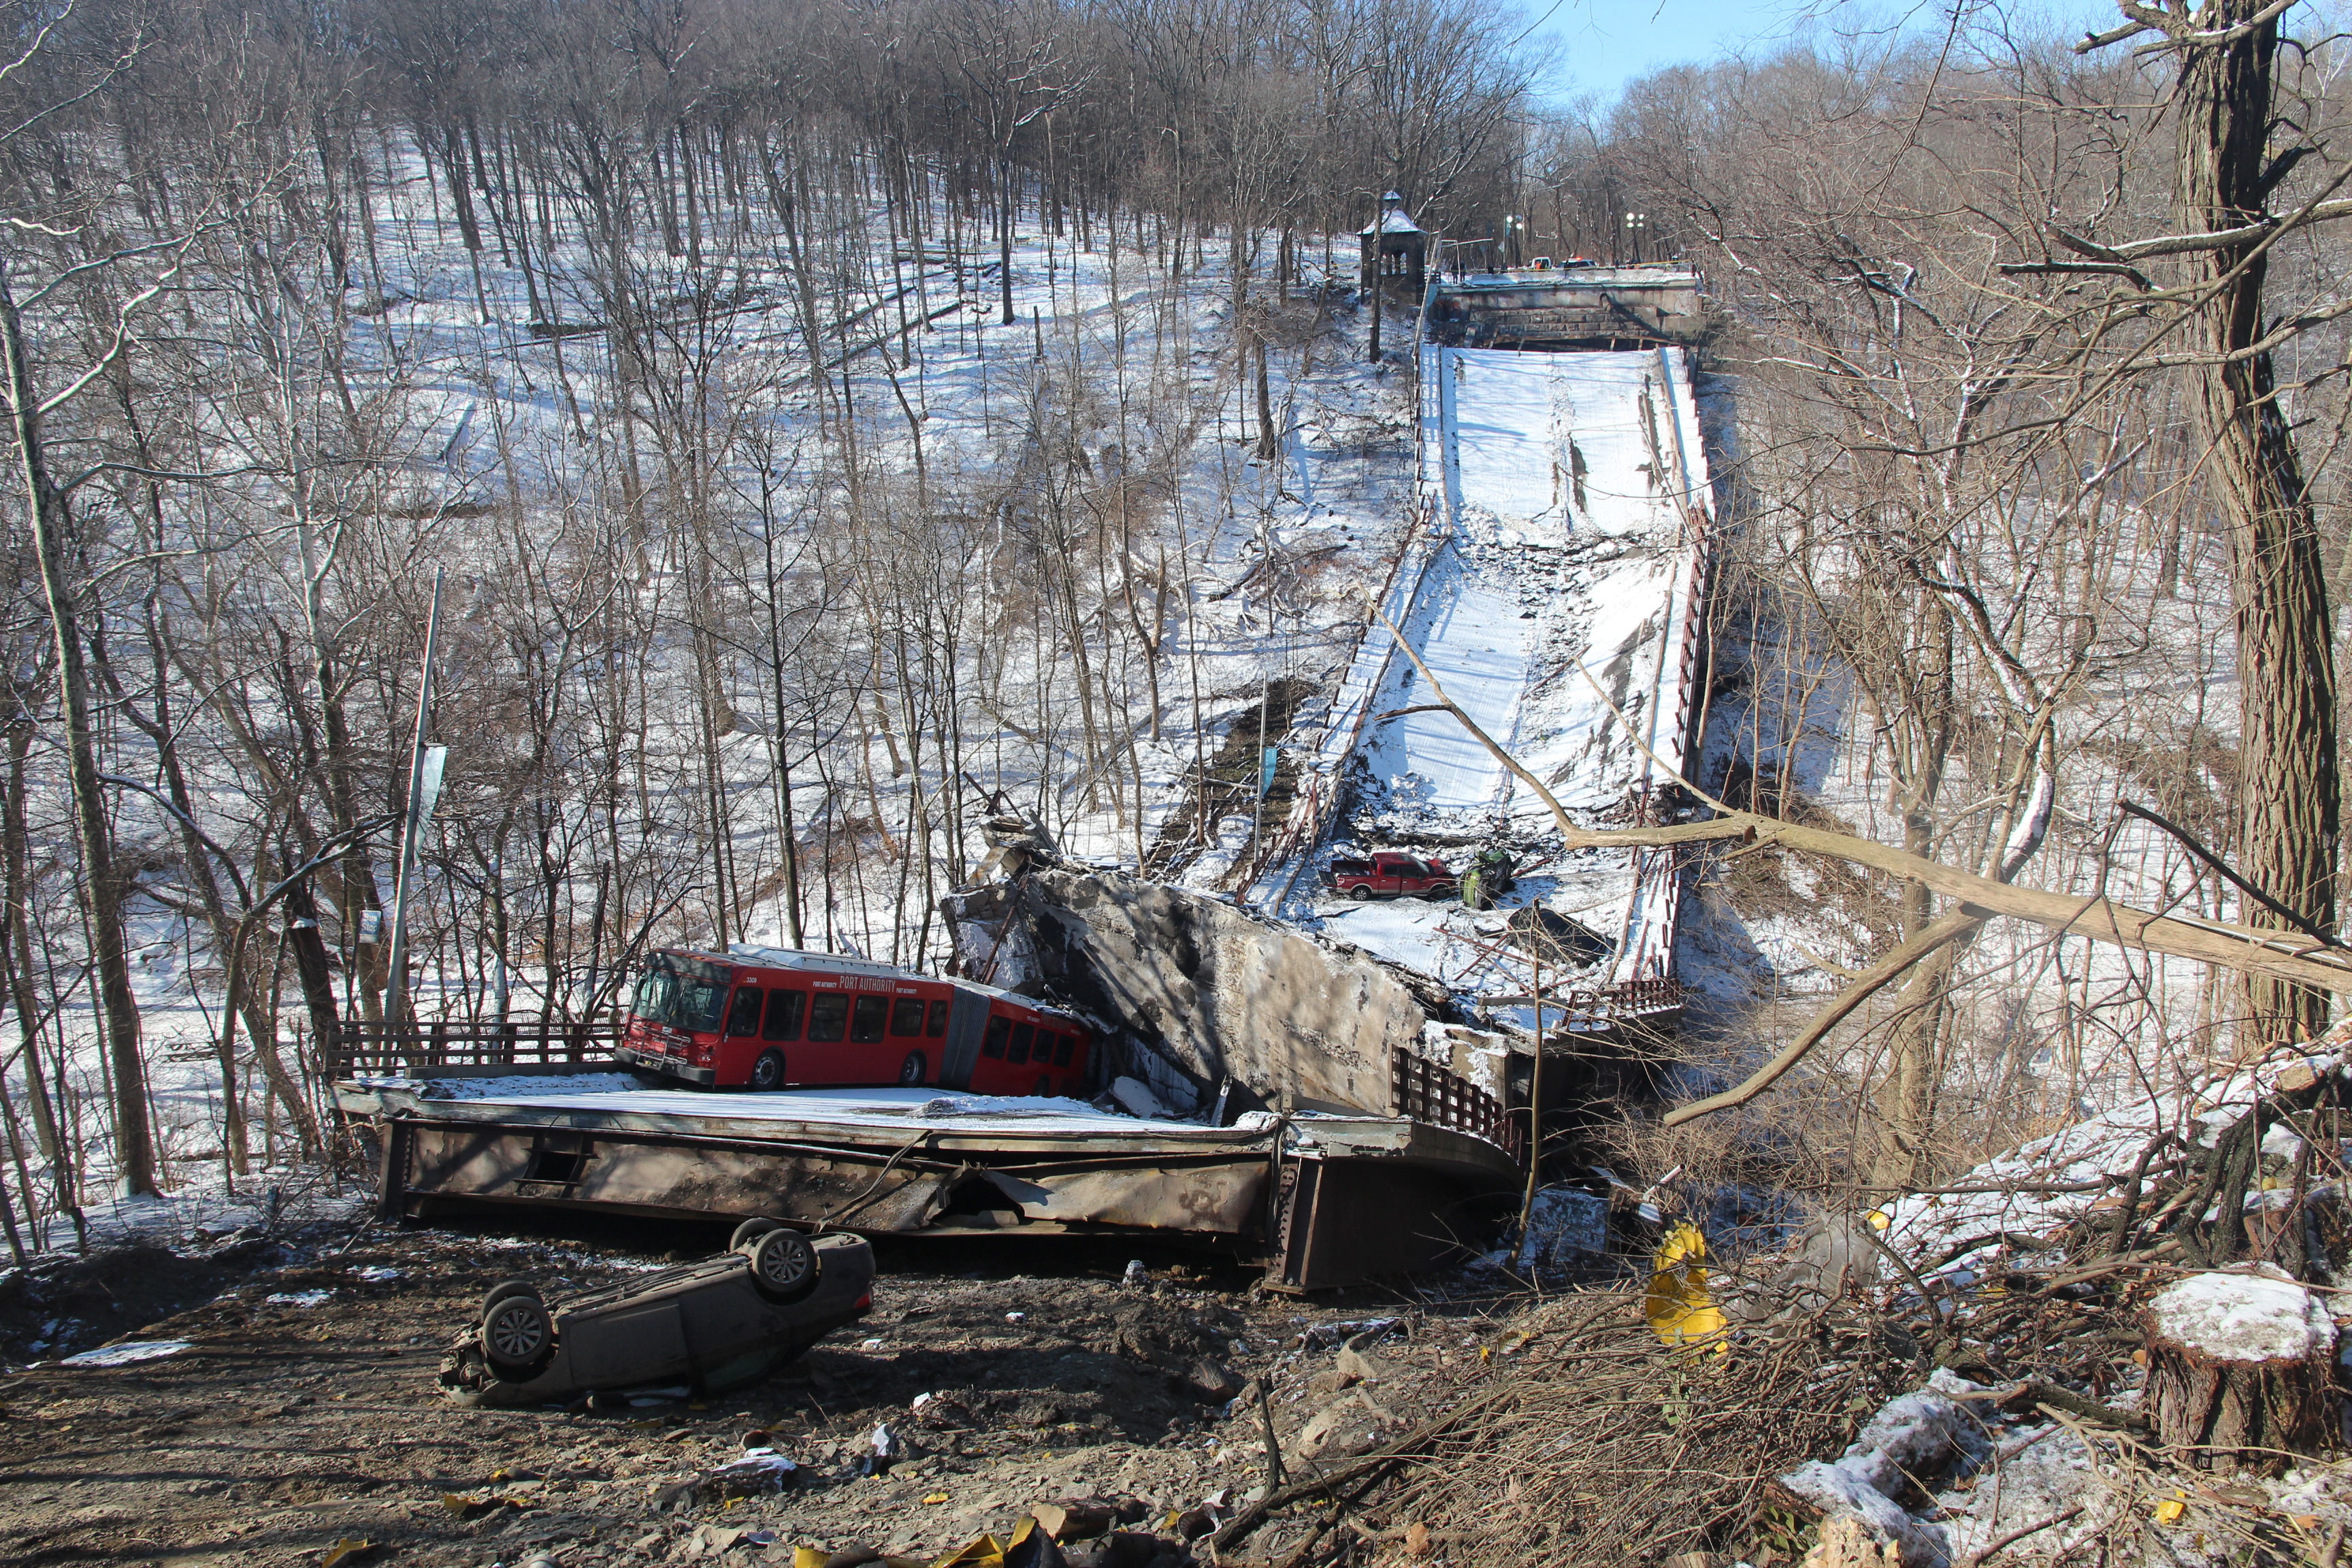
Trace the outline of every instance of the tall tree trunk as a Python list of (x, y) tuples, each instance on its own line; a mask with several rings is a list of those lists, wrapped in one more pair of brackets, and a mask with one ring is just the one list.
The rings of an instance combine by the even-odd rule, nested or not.
[(195, 827), (195, 800), (188, 786), (177, 743), (180, 731), (169, 706), (170, 673), (163, 645), (166, 633), (157, 602), (161, 595), (152, 590), (144, 608), (149, 647), (156, 679), (153, 714), (145, 714), (111, 681), (108, 689), (126, 718), (153, 742), (172, 806), (176, 815), (186, 880), (197, 898), (212, 937), (214, 951), (232, 981), (224, 997), (221, 1030), (217, 1039), (221, 1072), (224, 1140), (233, 1171), (240, 1174), (249, 1172), (249, 1143), (235, 1064), (234, 1038), (236, 1013), (242, 1007), (248, 1034), (257, 1040), (273, 1026), (249, 994), (234, 984), (235, 953), (242, 936), (239, 921), (230, 915), (222, 896), (207, 847)]
[(0, 257), (0, 356), (5, 356), (9, 409), (50, 624), (58, 656), (58, 674), (77, 846), (81, 863), (80, 892), (89, 920), (99, 1006), (110, 1057), (113, 1129), (121, 1185), (126, 1195), (153, 1194), (156, 1188), (139, 1012), (129, 977), (123, 926), (124, 879), (117, 867), (99, 773), (83, 640), (75, 597), (80, 577), (69, 505), (45, 467), (40, 406), (5, 258)]
[[(2326, 587), (2314, 514), (2286, 417), (2277, 400), (2270, 353), (2247, 352), (2263, 334), (2265, 261), (2252, 241), (2189, 257), (2189, 289), (2211, 294), (2197, 322), (2200, 344), (2211, 358), (2198, 373), (2199, 406), (2207, 440), (2208, 489), (2228, 533), (2236, 628), (2242, 731), (2238, 799), (2241, 868), (2250, 880), (2325, 931), (2336, 924), (2336, 864), (2339, 826), (2336, 689)], [(2231, 229), (2263, 216), (2274, 172), (2267, 153), (2278, 28), (2273, 18), (2221, 45), (2187, 46), (2177, 93), (2179, 216), (2189, 232)], [(2245, 1046), (2312, 1038), (2326, 1027), (2327, 994), (2270, 979), (2250, 978)], [(2239, 29), (2263, 9), (2261, 0), (2213, 0), (2198, 15), (2200, 30)], [(2284, 928), (2286, 920), (2249, 901), (2248, 923)]]
[[(37, 971), (30, 931), (32, 888), (26, 808), (26, 764), (35, 725), (29, 717), (21, 717), (8, 725), (6, 794), (0, 809), (0, 897), (5, 898), (5, 930), (0, 930), (10, 1004), (17, 1015), (28, 1100), (40, 1153), (65, 1175), (68, 1151), (41, 1070), (38, 1005), (32, 979)], [(60, 1208), (71, 1207), (70, 1180), (61, 1182)]]
[(1013, 249), (1015, 216), (1013, 174), (1009, 158), (1003, 158), (998, 164), (998, 201), (1000, 266), (999, 283), (1003, 325), (1010, 326), (1015, 323), (1013, 285)]

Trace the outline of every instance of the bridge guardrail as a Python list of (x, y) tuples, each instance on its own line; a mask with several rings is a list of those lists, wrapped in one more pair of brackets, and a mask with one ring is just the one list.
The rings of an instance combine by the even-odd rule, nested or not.
[(1392, 1105), (1395, 1113), (1419, 1121), (1475, 1135), (1506, 1150), (1515, 1161), (1524, 1161), (1526, 1140), (1521, 1120), (1497, 1100), (1444, 1066), (1401, 1049), (1392, 1052)]
[(462, 1019), (422, 1019), (395, 1027), (377, 1021), (341, 1020), (325, 1056), (330, 1079), (341, 1079), (361, 1072), (389, 1073), (456, 1067), (589, 1065), (612, 1060), (623, 1026), (617, 1016), (598, 1019), (510, 1018), (503, 1023)]

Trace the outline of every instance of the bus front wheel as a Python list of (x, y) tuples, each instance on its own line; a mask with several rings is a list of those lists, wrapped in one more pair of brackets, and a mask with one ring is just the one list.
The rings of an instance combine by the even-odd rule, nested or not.
[(752, 1066), (748, 1086), (755, 1090), (767, 1091), (781, 1088), (785, 1080), (786, 1066), (783, 1055), (780, 1050), (771, 1048), (762, 1052)]

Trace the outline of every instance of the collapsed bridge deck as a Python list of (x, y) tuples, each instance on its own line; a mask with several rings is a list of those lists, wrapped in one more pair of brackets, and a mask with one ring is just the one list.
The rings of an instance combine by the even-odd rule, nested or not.
[(420, 1216), (445, 1204), (541, 1205), (701, 1220), (762, 1215), (872, 1236), (967, 1236), (979, 1232), (1186, 1237), (1264, 1263), (1273, 1283), (1310, 1289), (1412, 1268), (1443, 1257), (1475, 1223), (1475, 1211), (1518, 1180), (1513, 1154), (1483, 1136), (1402, 1116), (1252, 1112), (1230, 1126), (1112, 1115), (1078, 1100), (950, 1095), (922, 1089), (809, 1089), (722, 1095), (644, 1088), (631, 1075), (566, 1068), (535, 1073), (503, 1068), (432, 1069), (430, 1076), (352, 1078), (335, 1086), (338, 1110), (382, 1144), (382, 1208), (388, 1215)]

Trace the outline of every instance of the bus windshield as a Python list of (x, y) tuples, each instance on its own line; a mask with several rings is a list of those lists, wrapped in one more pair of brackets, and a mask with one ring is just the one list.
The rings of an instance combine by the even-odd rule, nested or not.
[(728, 990), (729, 972), (720, 966), (666, 954), (655, 954), (638, 984), (633, 1009), (636, 1017), (689, 1033), (707, 1033), (716, 1031)]

